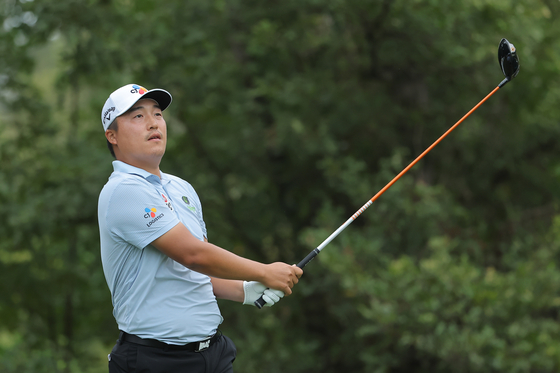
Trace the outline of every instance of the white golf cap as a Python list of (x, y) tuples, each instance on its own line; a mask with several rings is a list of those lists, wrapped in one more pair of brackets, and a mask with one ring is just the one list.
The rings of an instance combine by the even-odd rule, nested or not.
[(149, 90), (137, 84), (128, 84), (114, 91), (106, 101), (101, 113), (101, 120), (105, 131), (117, 117), (129, 110), (137, 101), (143, 98), (147, 98), (155, 100), (159, 105), (162, 111), (166, 109), (172, 101), (172, 97), (170, 93), (162, 89), (155, 89)]

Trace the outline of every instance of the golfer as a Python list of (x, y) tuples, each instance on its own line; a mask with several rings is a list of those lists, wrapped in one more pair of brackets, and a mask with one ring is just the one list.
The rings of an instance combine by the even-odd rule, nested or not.
[(114, 316), (120, 330), (119, 338), (109, 357), (109, 372), (233, 372), (232, 364), (236, 356), (236, 350), (232, 341), (217, 329), (223, 320), (216, 299), (226, 299), (251, 305), (262, 295), (269, 307), (291, 292), (303, 271), (296, 266), (280, 263), (264, 264), (243, 258), (209, 243), (200, 200), (192, 185), (178, 177), (161, 172), (159, 167), (166, 148), (167, 130), (163, 112), (171, 103), (172, 97), (167, 91), (160, 89), (148, 90), (139, 85), (129, 84), (118, 89), (109, 96), (102, 110), (101, 117), (108, 146), (115, 159), (113, 163), (114, 171), (99, 195), (98, 210), (102, 263), (105, 276), (112, 298)]

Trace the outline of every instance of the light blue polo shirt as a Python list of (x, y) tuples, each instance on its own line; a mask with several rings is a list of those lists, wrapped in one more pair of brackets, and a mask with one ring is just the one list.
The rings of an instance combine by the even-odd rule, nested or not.
[(184, 224), (194, 236), (203, 241), (207, 235), (200, 200), (193, 187), (187, 182), (177, 177), (162, 173), (160, 178), (146, 171), (119, 161), (113, 161), (114, 171), (99, 195), (98, 210), (102, 264), (106, 280), (112, 296), (113, 313), (120, 330), (145, 338), (151, 338), (172, 344), (183, 344), (204, 339), (215, 333), (219, 324), (223, 321), (209, 277), (189, 269), (171, 259), (150, 244), (179, 223)]

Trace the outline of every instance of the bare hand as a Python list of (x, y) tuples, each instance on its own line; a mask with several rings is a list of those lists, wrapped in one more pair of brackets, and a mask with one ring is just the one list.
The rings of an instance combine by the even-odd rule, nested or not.
[(286, 295), (291, 295), (293, 286), (298, 283), (299, 279), (303, 275), (303, 270), (295, 265), (289, 265), (285, 263), (277, 262), (268, 265), (264, 280), (260, 281), (269, 288), (282, 291)]

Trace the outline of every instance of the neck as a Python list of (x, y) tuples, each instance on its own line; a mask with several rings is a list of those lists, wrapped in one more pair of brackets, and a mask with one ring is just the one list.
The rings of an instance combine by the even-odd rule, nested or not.
[(161, 173), (159, 167), (160, 162), (159, 161), (155, 162), (142, 162), (138, 160), (133, 160), (124, 158), (117, 156), (117, 160), (121, 161), (130, 165), (144, 170), (159, 177), (161, 180)]
[(159, 167), (153, 168), (140, 167), (136, 166), (137, 167), (143, 169), (148, 172), (157, 176), (157, 177), (161, 179), (161, 173)]

